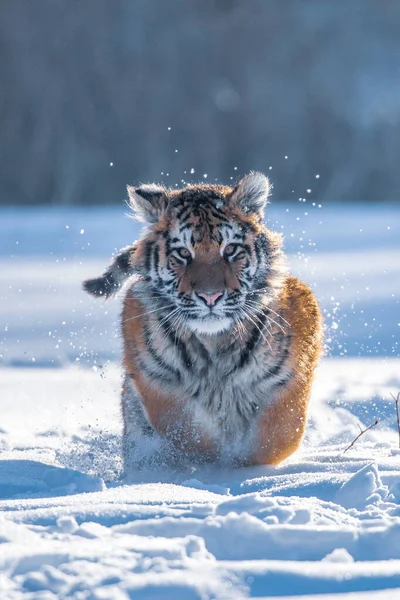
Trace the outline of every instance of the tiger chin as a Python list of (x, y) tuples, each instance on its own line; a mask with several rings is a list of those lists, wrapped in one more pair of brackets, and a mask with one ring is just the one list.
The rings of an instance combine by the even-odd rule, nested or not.
[(172, 190), (152, 184), (128, 188), (131, 209), (135, 218), (150, 224), (138, 241), (120, 252), (101, 276), (84, 282), (83, 288), (92, 295), (110, 297), (130, 279), (124, 298), (122, 317), (124, 383), (122, 393), (123, 445), (125, 472), (129, 475), (145, 458), (150, 448), (158, 448), (164, 458), (167, 448), (185, 460), (238, 465), (275, 465), (291, 455), (299, 446), (306, 426), (307, 410), (314, 373), (322, 349), (322, 318), (316, 299), (308, 286), (286, 272), (281, 236), (265, 227), (263, 219), (270, 189), (269, 181), (263, 174), (252, 172), (232, 187), (203, 184)]

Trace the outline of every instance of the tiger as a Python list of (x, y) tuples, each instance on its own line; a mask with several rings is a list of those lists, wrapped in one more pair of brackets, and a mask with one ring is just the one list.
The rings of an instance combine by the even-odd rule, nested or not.
[(109, 298), (129, 280), (123, 303), (121, 325), (123, 341), (123, 382), (121, 400), (123, 428), (122, 444), (125, 474), (152, 440), (163, 440), (181, 456), (194, 461), (241, 466), (276, 465), (294, 453), (299, 447), (306, 427), (307, 411), (314, 375), (322, 350), (322, 318), (317, 300), (309, 287), (288, 272), (282, 246), (282, 235), (264, 225), (264, 215), (272, 185), (263, 173), (250, 172), (233, 187), (216, 184), (192, 184), (178, 190), (154, 184), (128, 186), (129, 204), (135, 218), (148, 224), (139, 240), (121, 250), (101, 276), (84, 281), (83, 288), (93, 296)]

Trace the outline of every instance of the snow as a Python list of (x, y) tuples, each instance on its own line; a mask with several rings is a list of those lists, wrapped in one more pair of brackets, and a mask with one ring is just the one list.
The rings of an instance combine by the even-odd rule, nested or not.
[[(302, 449), (282, 465), (232, 470), (188, 465), (176, 472), (157, 465), (138, 472), (133, 483), (121, 482), (119, 391), (121, 381), (118, 327), (119, 301), (97, 302), (80, 292), (80, 280), (102, 271), (113, 251), (131, 242), (137, 235), (137, 225), (124, 218), (121, 209), (0, 210), (0, 388), (1, 400), (0, 445), (0, 600), (74, 598), (78, 600), (179, 599), (301, 598), (307, 600), (392, 600), (400, 598), (400, 452), (393, 395), (400, 391), (399, 325), (400, 265), (399, 209), (393, 207), (341, 206), (320, 209), (299, 203), (269, 209), (271, 224), (285, 233), (292, 269), (313, 285), (325, 311), (329, 351), (321, 363), (313, 391), (308, 427)], [(380, 423), (361, 437), (352, 448), (344, 452), (360, 431), (376, 420)]]

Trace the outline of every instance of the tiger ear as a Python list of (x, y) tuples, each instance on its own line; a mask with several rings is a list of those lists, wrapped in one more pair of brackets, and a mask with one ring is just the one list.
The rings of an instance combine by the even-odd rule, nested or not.
[(268, 202), (268, 198), (271, 188), (270, 180), (263, 174), (258, 172), (251, 172), (238, 182), (232, 191), (231, 202), (235, 204), (246, 214), (257, 214), (262, 218), (264, 210)]
[(139, 187), (127, 186), (129, 197), (129, 205), (134, 214), (134, 218), (140, 221), (151, 223), (156, 223), (167, 208), (168, 202), (168, 198), (166, 190), (164, 187), (153, 184), (146, 184)]

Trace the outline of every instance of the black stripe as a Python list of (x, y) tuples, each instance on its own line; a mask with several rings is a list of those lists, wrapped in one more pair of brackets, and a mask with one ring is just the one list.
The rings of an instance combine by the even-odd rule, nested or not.
[(176, 214), (176, 218), (180, 221), (182, 216), (188, 209), (190, 212), (191, 206), (188, 206), (185, 202), (185, 204), (181, 210)]
[(178, 338), (175, 332), (171, 330), (171, 323), (168, 319), (163, 321), (162, 327), (167, 337), (170, 341), (173, 346), (175, 346), (180, 353), (182, 362), (188, 370), (192, 370), (193, 364), (189, 356), (186, 346), (182, 341), (182, 340)]
[[(290, 336), (288, 336), (285, 339), (287, 343), (286, 347), (284, 348), (278, 361), (273, 367), (271, 367), (252, 384), (252, 388), (253, 387), (277, 375), (286, 361), (289, 355), (289, 350), (288, 346), (290, 342)], [(278, 387), (279, 382), (275, 383)], [(285, 379), (286, 381), (286, 376)]]
[(153, 347), (149, 335), (149, 331), (145, 326), (145, 339), (146, 347), (151, 356), (158, 366), (165, 370), (172, 375), (173, 375), (181, 382), (181, 376), (180, 372), (165, 362), (161, 356), (157, 352)]
[(257, 326), (258, 327), (254, 326), (251, 337), (250, 337), (244, 350), (242, 351), (238, 368), (242, 368), (249, 362), (250, 358), (252, 352), (259, 340), (261, 336), (262, 331), (262, 327), (264, 326), (266, 315), (263, 313), (260, 317), (256, 317), (259, 321), (257, 322)]
[(141, 187), (139, 187), (135, 190), (138, 195), (139, 195), (146, 200), (153, 202), (155, 199), (159, 199), (163, 194), (163, 192), (159, 191), (150, 191), (146, 190)]
[(257, 239), (256, 242), (254, 246), (255, 250), (256, 257), (257, 263), (257, 269), (259, 268), (261, 261), (261, 245), (257, 243)]
[(142, 359), (139, 363), (142, 372), (146, 375), (148, 379), (153, 380), (155, 379), (162, 382), (167, 383), (176, 383), (174, 378), (171, 376), (167, 374), (166, 375), (162, 375), (159, 373), (148, 367), (148, 365)]
[(145, 267), (148, 273), (151, 271), (151, 263), (152, 253), (153, 247), (155, 243), (154, 241), (150, 241), (146, 243), (144, 252), (145, 254)]
[(181, 265), (186, 265), (187, 263), (187, 261), (186, 260), (179, 257), (174, 254), (172, 256), (172, 253), (170, 257), (170, 261), (172, 260)]
[(223, 215), (215, 210), (210, 210), (211, 215), (218, 219), (219, 220), (226, 223), (229, 223), (229, 219), (228, 219)]
[(288, 348), (285, 348), (279, 360), (274, 367), (272, 367), (263, 375), (262, 380), (265, 380), (269, 378), (273, 377), (278, 374), (284, 363), (288, 357), (289, 356), (289, 352)]
[(184, 224), (179, 227), (179, 232), (182, 233), (185, 229), (189, 229), (189, 226), (187, 222), (184, 223)]
[(203, 345), (199, 339), (196, 339), (196, 344), (194, 349), (195, 353), (199, 354), (204, 361), (209, 365), (211, 364), (211, 358), (209, 353), (205, 346)]
[(277, 381), (276, 380), (273, 384), (273, 389), (280, 388), (278, 387), (282, 387), (285, 385), (294, 377), (294, 374), (291, 370), (289, 373), (285, 374), (282, 378)]
[(200, 392), (201, 388), (199, 384), (196, 389), (197, 390), (192, 391), (191, 393), (191, 397), (195, 399), (196, 397), (197, 399), (200, 394)]
[(155, 245), (154, 248), (153, 258), (154, 262), (154, 268), (158, 275), (158, 273), (159, 258), (160, 254), (158, 245)]
[[(164, 239), (165, 239), (165, 253), (167, 257), (168, 257), (171, 251), (171, 240), (169, 236), (170, 235), (166, 235)], [(176, 239), (175, 237), (174, 240), (178, 241), (177, 237)]]

